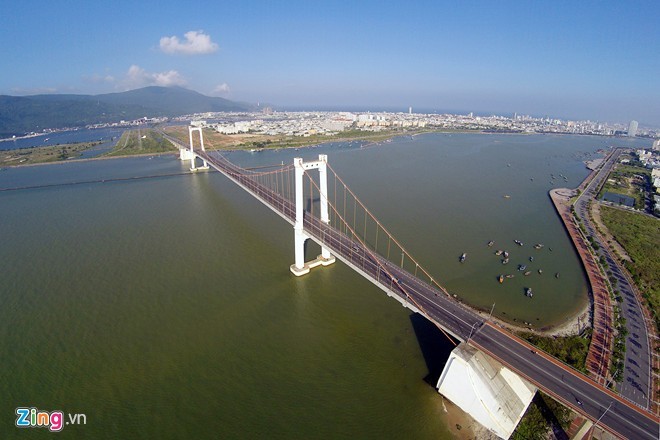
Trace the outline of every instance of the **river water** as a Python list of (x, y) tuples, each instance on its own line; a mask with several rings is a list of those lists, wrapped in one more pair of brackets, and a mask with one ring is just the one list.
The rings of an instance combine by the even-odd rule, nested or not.
[[(37, 429), (18, 431), (11, 421), (17, 406), (86, 414), (86, 426), (66, 426), (59, 435), (71, 438), (451, 438), (440, 397), (425, 380), (434, 381), (451, 346), (438, 333), (340, 262), (297, 279), (287, 269), (293, 261), (293, 232), (290, 226), (218, 173), (179, 175), (132, 181), (114, 181), (110, 179), (182, 173), (189, 167), (171, 155), (15, 168), (0, 171), (0, 189), (98, 180), (103, 182), (0, 192), (2, 283), (0, 287), (0, 390), (1, 438), (39, 436)], [(531, 322), (538, 327), (559, 323), (586, 302), (586, 282), (578, 261), (546, 194), (552, 186), (576, 186), (588, 173), (581, 161), (598, 157), (595, 151), (609, 145), (644, 145), (643, 141), (591, 137), (428, 134), (363, 148), (357, 143), (341, 143), (310, 149), (230, 153), (228, 158), (246, 167), (289, 162), (297, 155), (311, 161), (321, 153), (389, 230), (453, 293), (472, 303), (505, 318)], [(512, 256), (506, 272), (517, 275), (500, 286), (495, 277), (505, 270), (493, 250), (506, 248)], [(515, 269), (525, 263), (535, 272), (527, 278)], [(524, 298), (522, 288), (534, 287), (534, 299)], [(546, 246), (539, 251), (530, 246), (538, 241)], [(466, 251), (466, 263), (457, 260)]]

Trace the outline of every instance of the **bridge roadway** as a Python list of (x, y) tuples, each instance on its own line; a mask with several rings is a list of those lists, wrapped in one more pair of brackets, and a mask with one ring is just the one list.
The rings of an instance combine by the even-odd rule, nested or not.
[[(629, 439), (658, 439), (660, 435), (659, 418), (629, 402), (582, 374), (506, 331), (486, 322), (477, 314), (433, 286), (426, 283), (382, 257), (377, 255), (335, 228), (322, 222), (318, 218), (304, 215), (304, 230), (315, 242), (328, 248), (334, 255), (409, 308), (421, 313), (458, 339), (465, 341), (504, 364), (545, 392), (617, 436)], [(195, 151), (196, 155), (243, 188), (291, 224), (295, 224), (295, 208), (294, 203), (251, 179), (245, 170), (220, 157), (212, 156), (203, 151)]]

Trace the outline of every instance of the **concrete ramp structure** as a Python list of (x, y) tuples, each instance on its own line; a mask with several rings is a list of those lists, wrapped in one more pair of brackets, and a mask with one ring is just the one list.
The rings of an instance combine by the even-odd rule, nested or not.
[(439, 379), (436, 387), (440, 393), (474, 418), (479, 423), (501, 438), (508, 439), (511, 435), (525, 412), (537, 390), (535, 386), (519, 376), (489, 356), (462, 342), (452, 352)]

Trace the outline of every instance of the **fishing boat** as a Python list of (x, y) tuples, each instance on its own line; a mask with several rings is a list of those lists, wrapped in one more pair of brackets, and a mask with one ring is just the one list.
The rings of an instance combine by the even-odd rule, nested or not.
[(556, 278), (559, 278), (560, 277), (560, 273), (558, 271), (555, 275)]
[(502, 260), (502, 264), (508, 264), (509, 262), (509, 258), (506, 258)]
[(466, 257), (466, 253), (464, 253), (460, 256), (459, 260), (462, 264), (465, 261)]
[(540, 243), (539, 243), (535, 245), (534, 246), (535, 249), (540, 249), (544, 247), (544, 245)]
[(530, 256), (529, 259), (530, 262), (533, 262), (534, 261), (534, 257), (532, 256)]
[(526, 296), (531, 298), (532, 296), (533, 298), (533, 293), (531, 288), (527, 287), (525, 289), (525, 294)]
[(518, 270), (521, 271), (525, 271), (526, 269), (526, 265), (519, 265)]
[(538, 273), (541, 274), (543, 273), (542, 269), (538, 269)]
[(495, 253), (495, 255), (500, 256), (498, 255), (502, 255), (504, 251), (500, 250), (497, 250)]
[(520, 246), (523, 246), (523, 242), (522, 242), (519, 240), (514, 240), (514, 242)]
[(504, 251), (503, 254), (504, 258), (507, 258), (508, 260), (509, 254), (507, 251)]
[(498, 279), (500, 284), (502, 284), (504, 280), (504, 276), (503, 275), (499, 275)]
[(494, 240), (493, 242), (492, 240), (488, 242), (488, 247), (492, 247), (494, 244)]
[(513, 274), (508, 274), (507, 273), (506, 278), (513, 278), (516, 276)]
[(524, 276), (529, 276), (531, 273), (531, 271), (526, 271), (525, 273), (524, 271)]
[(507, 195), (502, 196), (506, 199), (509, 199), (511, 196), (507, 194)]

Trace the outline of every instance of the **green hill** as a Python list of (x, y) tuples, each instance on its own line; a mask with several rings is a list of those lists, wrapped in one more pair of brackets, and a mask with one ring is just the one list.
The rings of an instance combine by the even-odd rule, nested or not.
[(241, 111), (251, 110), (253, 106), (217, 97), (209, 97), (194, 91), (179, 87), (160, 87), (152, 86), (125, 92), (96, 95), (83, 95), (63, 94), (19, 96), (0, 95), (0, 138), (23, 134), (48, 128), (78, 127), (96, 123), (115, 122), (146, 117), (171, 117), (200, 112)]

